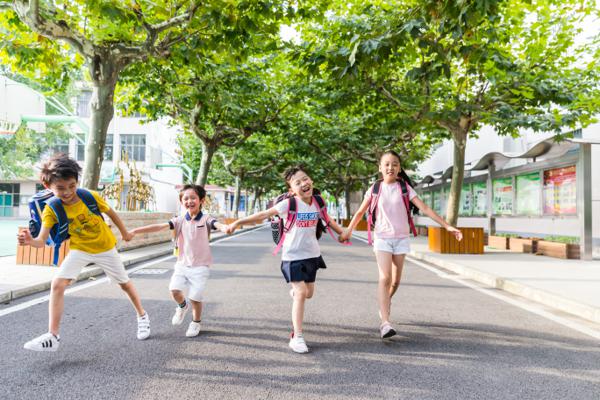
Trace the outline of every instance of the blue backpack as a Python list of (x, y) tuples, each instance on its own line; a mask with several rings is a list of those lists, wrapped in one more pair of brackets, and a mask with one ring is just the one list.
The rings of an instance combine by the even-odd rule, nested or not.
[[(44, 190), (35, 194), (31, 199), (29, 203), (30, 216), (29, 227), (31, 234), (34, 238), (38, 236), (41, 230), (42, 222), (42, 214), (45, 207), (49, 206), (55, 214), (58, 221), (51, 229), (47, 244), (54, 247), (53, 265), (57, 265), (58, 263), (60, 246), (69, 236), (68, 230), (69, 222), (61, 200), (54, 196), (53, 192), (49, 190)], [(81, 199), (91, 212), (103, 218), (98, 206), (97, 202), (92, 193), (85, 189), (79, 188), (76, 191), (78, 197)]]

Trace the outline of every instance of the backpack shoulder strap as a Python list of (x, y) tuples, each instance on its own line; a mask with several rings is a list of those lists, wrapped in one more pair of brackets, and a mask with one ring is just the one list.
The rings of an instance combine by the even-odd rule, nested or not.
[(411, 231), (416, 238), (417, 232), (410, 211), (410, 202), (408, 186), (404, 179), (400, 179), (398, 182), (401, 189), (403, 202), (404, 203), (407, 214), (409, 226)]
[(68, 236), (68, 232), (69, 224), (67, 216), (63, 205), (61, 200), (57, 197), (53, 197), (48, 200), (46, 204), (54, 213), (57, 219), (56, 230), (56, 234), (51, 238), (54, 246), (54, 251), (53, 264), (58, 265), (59, 256), (61, 244)]
[(367, 228), (368, 234), (368, 242), (370, 246), (374, 242), (372, 241), (371, 228), (373, 226), (376, 219), (376, 215), (377, 205), (380, 194), (381, 184), (382, 180), (378, 180), (371, 186), (371, 194), (367, 218), (368, 230)]
[(282, 230), (281, 236), (277, 245), (273, 252), (273, 256), (277, 254), (283, 245), (285, 238), (286, 233), (290, 231), (294, 224), (296, 220), (297, 216), (297, 202), (295, 196), (291, 196), (287, 198), (288, 206), (287, 217)]
[(78, 188), (77, 190), (77, 194), (87, 207), (91, 211), (95, 214), (99, 216), (103, 216), (102, 215), (99, 209), (98, 204), (95, 198), (91, 192), (87, 190), (82, 188)]

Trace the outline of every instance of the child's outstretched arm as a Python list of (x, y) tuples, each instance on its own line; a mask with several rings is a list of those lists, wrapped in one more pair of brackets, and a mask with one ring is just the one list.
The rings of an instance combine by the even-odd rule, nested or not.
[(133, 229), (128, 233), (132, 234), (132, 238), (136, 235), (142, 233), (148, 233), (162, 231), (160, 230), (165, 230), (170, 228), (170, 224), (168, 222), (166, 223), (161, 223), (148, 225), (139, 227)]
[(133, 238), (134, 234), (128, 231), (125, 226), (123, 222), (116, 212), (111, 208), (104, 213), (112, 220), (119, 230), (124, 241), (129, 241)]
[(461, 241), (463, 236), (461, 231), (447, 223), (443, 218), (427, 205), (417, 196), (416, 196), (411, 199), (411, 202), (414, 204), (429, 217), (443, 227), (449, 232), (453, 234), (457, 240)]
[(342, 242), (349, 240), (355, 227), (356, 227), (360, 220), (368, 209), (370, 202), (370, 198), (365, 198), (357, 211), (354, 215), (348, 226), (343, 231), (340, 235), (339, 240)]
[(42, 226), (40, 232), (36, 238), (33, 238), (29, 229), (25, 229), (18, 233), (17, 236), (19, 245), (27, 245), (38, 248), (44, 247), (49, 236), (51, 228)]
[(229, 225), (221, 223), (217, 221), (215, 221), (213, 225), (216, 229), (224, 233), (228, 233), (228, 231)]
[(243, 218), (239, 219), (228, 225), (227, 233), (231, 234), (241, 225), (251, 223), (258, 223), (263, 221), (268, 218), (269, 218), (278, 214), (277, 208), (272, 207), (273, 208), (253, 214)]

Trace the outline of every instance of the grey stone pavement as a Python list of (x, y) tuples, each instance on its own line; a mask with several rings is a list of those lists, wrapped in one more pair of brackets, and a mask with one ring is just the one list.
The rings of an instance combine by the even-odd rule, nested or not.
[(212, 250), (215, 261), (207, 287), (201, 334), (194, 339), (183, 336), (190, 316), (183, 326), (172, 326), (170, 320), (175, 306), (167, 290), (174, 259), (162, 257), (129, 269), (152, 323), (152, 335), (146, 342), (135, 339), (135, 314), (119, 287), (102, 279), (75, 284), (65, 298), (65, 313), (61, 330), (61, 345), (57, 353), (35, 353), (22, 350), (23, 343), (45, 331), (47, 324), (47, 302), (31, 302), (41, 295), (24, 297), (0, 308), (0, 399), (298, 399), (597, 399), (600, 392), (600, 349), (598, 341), (571, 328), (464, 285), (424, 267), (412, 257), (406, 262), (401, 286), (393, 301), (391, 320), (400, 334), (386, 342), (379, 339), (376, 301), (377, 269), (371, 248), (357, 239), (352, 246), (340, 246), (327, 237), (320, 241), (327, 269), (319, 271), (314, 298), (307, 302), (304, 333), (312, 352), (300, 355), (291, 352), (287, 345), (290, 328), (291, 299), (279, 269), (280, 258), (270, 254), (274, 247), (267, 228), (213, 242)]

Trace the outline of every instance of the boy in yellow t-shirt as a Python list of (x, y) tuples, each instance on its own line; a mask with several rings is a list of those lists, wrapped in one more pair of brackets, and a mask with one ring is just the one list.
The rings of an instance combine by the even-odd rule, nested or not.
[[(65, 154), (53, 157), (43, 165), (40, 176), (42, 182), (46, 188), (50, 189), (61, 202), (68, 220), (68, 230), (70, 237), (70, 249), (52, 282), (49, 304), (49, 332), (24, 344), (25, 349), (37, 351), (57, 351), (60, 342), (59, 328), (64, 306), (64, 293), (67, 286), (77, 277), (84, 266), (93, 263), (102, 268), (109, 278), (119, 284), (132, 303), (138, 315), (138, 323), (137, 338), (141, 340), (148, 338), (150, 333), (149, 318), (142, 306), (136, 290), (129, 278), (115, 246), (117, 240), (101, 216), (91, 211), (77, 194), (78, 179), (81, 169), (75, 160), (68, 158)], [(23, 231), (18, 236), (19, 244), (43, 248), (52, 228), (59, 220), (50, 206), (45, 206), (42, 215), (42, 227), (38, 236), (34, 239), (28, 229)], [(125, 242), (131, 240), (132, 234), (128, 232), (120, 218), (96, 192), (90, 191), (98, 207), (99, 211), (108, 215), (118, 228)]]

